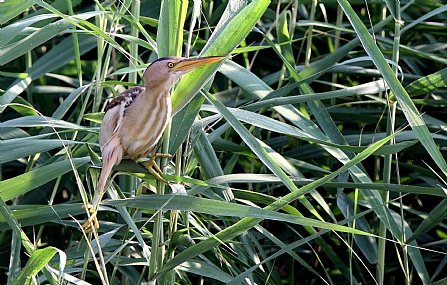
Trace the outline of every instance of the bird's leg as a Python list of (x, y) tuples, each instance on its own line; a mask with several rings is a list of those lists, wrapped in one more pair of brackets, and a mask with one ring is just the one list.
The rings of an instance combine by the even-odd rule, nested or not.
[(84, 211), (87, 207), (89, 214), (90, 212), (90, 216), (86, 223), (85, 222), (82, 226), (82, 229), (87, 233), (89, 233), (99, 228), (99, 223), (97, 219), (97, 210), (94, 209), (93, 205), (89, 204), (86, 206), (82, 206), (82, 208)]
[(168, 184), (169, 182), (160, 175), (163, 173), (159, 166), (157, 164), (155, 160), (158, 158), (170, 158), (171, 156), (170, 154), (156, 153), (147, 161), (141, 162), (140, 164), (144, 166), (156, 179)]
[(92, 204), (87, 204), (87, 206), (83, 205), (81, 209), (87, 209), (90, 215), (89, 216), (88, 220), (82, 225), (82, 229), (87, 233), (89, 233), (99, 228), (99, 223), (97, 218), (97, 214), (99, 206), (99, 204), (105, 191), (105, 189), (100, 191), (96, 191), (93, 200)]

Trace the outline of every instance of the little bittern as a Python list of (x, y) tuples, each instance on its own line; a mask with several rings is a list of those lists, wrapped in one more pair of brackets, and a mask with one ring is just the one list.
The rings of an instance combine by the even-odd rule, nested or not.
[(103, 165), (92, 205), (88, 205), (92, 214), (88, 222), (82, 227), (89, 232), (92, 224), (95, 230), (99, 227), (96, 218), (97, 209), (105, 190), (107, 179), (114, 165), (118, 165), (124, 157), (136, 160), (153, 154), (146, 166), (151, 173), (158, 179), (167, 182), (160, 175), (161, 171), (154, 161), (156, 157), (170, 157), (165, 154), (154, 154), (158, 143), (171, 117), (170, 89), (180, 76), (203, 65), (214, 63), (225, 58), (220, 56), (198, 58), (166, 57), (154, 61), (145, 71), (143, 77), (145, 87), (134, 87), (123, 92), (113, 99), (106, 109), (99, 135), (99, 142), (102, 153)]

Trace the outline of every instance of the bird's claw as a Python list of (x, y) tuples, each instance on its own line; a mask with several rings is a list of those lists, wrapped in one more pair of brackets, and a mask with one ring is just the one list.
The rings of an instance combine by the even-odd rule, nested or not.
[(141, 162), (140, 164), (144, 166), (156, 179), (161, 181), (167, 184), (170, 183), (160, 175), (163, 173), (159, 166), (157, 164), (155, 160), (158, 158), (170, 158), (171, 156), (170, 154), (156, 153), (147, 161)]
[(97, 219), (97, 210), (94, 209), (93, 205), (89, 204), (87, 206), (83, 205), (82, 208), (84, 210), (87, 208), (90, 214), (90, 216), (86, 223), (84, 223), (81, 227), (84, 232), (89, 233), (99, 228), (99, 223)]

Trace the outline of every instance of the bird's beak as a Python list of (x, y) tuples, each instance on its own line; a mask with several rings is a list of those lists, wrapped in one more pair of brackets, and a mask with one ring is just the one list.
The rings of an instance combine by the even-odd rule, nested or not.
[(201, 66), (217, 62), (226, 58), (227, 57), (221, 56), (209, 56), (211, 57), (194, 58), (190, 58), (179, 61), (174, 68), (176, 72), (177, 71), (186, 71), (184, 72), (190, 71)]

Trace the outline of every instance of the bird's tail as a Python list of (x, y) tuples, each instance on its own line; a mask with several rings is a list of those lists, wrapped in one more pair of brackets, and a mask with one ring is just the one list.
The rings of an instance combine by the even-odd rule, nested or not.
[(110, 139), (102, 148), (103, 154), (103, 164), (99, 180), (92, 204), (95, 209), (97, 208), (105, 191), (105, 187), (113, 166), (119, 164), (121, 160), (123, 155), (123, 151), (120, 142), (119, 138), (115, 136)]

